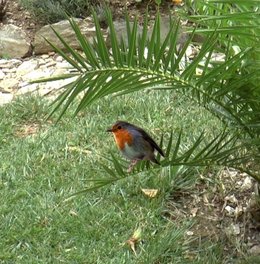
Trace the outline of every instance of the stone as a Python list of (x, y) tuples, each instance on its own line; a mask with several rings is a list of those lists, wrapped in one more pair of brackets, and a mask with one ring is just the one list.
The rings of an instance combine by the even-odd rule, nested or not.
[(44, 60), (46, 64), (50, 62), (53, 62), (54, 61), (53, 57), (48, 57), (50, 58), (47, 58)]
[(0, 28), (0, 57), (17, 58), (21, 58), (26, 56), (30, 54), (31, 46), (29, 42), (28, 42), (26, 38), (26, 34), (24, 30), (14, 25), (8, 24), (4, 25)]
[(48, 68), (56, 65), (56, 62), (55, 61), (51, 61), (47, 63), (46, 62), (45, 67), (47, 67)]
[(19, 95), (21, 95), (34, 92), (38, 90), (39, 86), (39, 84), (34, 83), (32, 84), (26, 84), (28, 85), (21, 87), (23, 88), (20, 88), (16, 94)]
[[(225, 62), (226, 58), (226, 55), (223, 53), (218, 53), (216, 52), (212, 54), (211, 58), (211, 62), (217, 63), (221, 63)], [(206, 55), (207, 58), (208, 54), (208, 52)]]
[(61, 62), (57, 62), (56, 67), (57, 65), (57, 68), (71, 69), (72, 68), (71, 64), (65, 61)]
[(63, 62), (63, 60), (62, 56), (57, 56), (55, 60), (57, 61), (55, 62)]
[(235, 212), (235, 209), (232, 207), (228, 205), (228, 206), (225, 207), (225, 209), (227, 212), (229, 216), (233, 216)]
[(5, 75), (5, 74), (1, 69), (0, 71), (0, 80), (4, 79)]
[[(113, 22), (118, 41), (122, 40), (120, 39), (122, 38), (127, 46), (128, 44), (127, 35), (127, 31), (126, 24), (125, 20), (118, 20)], [(109, 31), (106, 40), (106, 45), (110, 48), (111, 46), (110, 33)], [(140, 35), (142, 32), (143, 28), (139, 25), (137, 25), (137, 35)], [(131, 21), (130, 26), (132, 29), (133, 24)], [(137, 39), (136, 42), (138, 41)]]
[(0, 82), (0, 88), (7, 91), (8, 90), (17, 88), (19, 83), (19, 80), (18, 80), (14, 78), (7, 78), (9, 79), (5, 79), (1, 81)]
[(63, 75), (68, 73), (68, 71), (66, 69), (62, 68), (57, 68), (53, 71), (52, 76), (58, 76)]
[(230, 224), (230, 226), (226, 227), (225, 230), (226, 234), (229, 235), (239, 235), (240, 233), (240, 228), (239, 224), (232, 224), (234, 223)]
[(22, 63), (22, 61), (17, 59), (0, 59), (0, 68), (5, 69), (3, 68), (8, 69), (15, 67), (16, 67)]
[(0, 106), (4, 105), (5, 104), (10, 103), (13, 99), (13, 94), (9, 93), (4, 93), (0, 92)]
[[(123, 39), (126, 45), (128, 45), (127, 31), (126, 24), (125, 20), (117, 20), (119, 21), (114, 21), (114, 26), (118, 39), (118, 40)], [(170, 29), (170, 17), (168, 16), (161, 16), (160, 31), (160, 40), (162, 44), (164, 41)], [(178, 36), (177, 42), (178, 50), (181, 48), (188, 39), (190, 34), (182, 32), (185, 31), (181, 29)], [(147, 38), (151, 40), (152, 32), (152, 27), (149, 27), (147, 31)], [(143, 30), (142, 26), (138, 24), (137, 27), (137, 35), (141, 35)], [(110, 32), (109, 31), (106, 39), (106, 43), (110, 48), (111, 46), (110, 36)], [(130, 26), (132, 29), (133, 24), (131, 21)], [(138, 37), (137, 40), (138, 42)]]
[(39, 64), (37, 60), (27, 60), (29, 61), (24, 61), (17, 69), (16, 71), (17, 75), (17, 76), (21, 76), (31, 72), (35, 70), (35, 68), (36, 70)]
[(249, 253), (253, 255), (254, 256), (260, 256), (260, 245), (254, 245), (251, 249), (250, 247)]
[[(70, 46), (75, 49), (82, 49), (78, 42), (74, 32), (68, 20), (64, 20), (57, 23), (50, 25), (46, 25), (36, 32), (35, 39), (33, 43), (35, 55), (47, 53), (53, 51), (52, 47), (48, 43), (45, 39), (46, 39), (59, 48), (64, 49), (64, 47), (52, 29), (55, 29)], [(74, 18), (74, 20), (78, 25), (82, 33), (88, 40), (92, 42), (92, 38), (95, 36), (95, 28), (93, 23), (88, 19), (80, 19)]]
[(8, 73), (15, 73), (16, 72), (16, 68), (9, 68), (11, 69), (7, 68), (3, 68), (2, 71), (7, 74)]
[(68, 79), (60, 80), (53, 81), (45, 83), (44, 84), (44, 88), (50, 90), (58, 90), (65, 85), (71, 83), (71, 82), (76, 80), (77, 78), (77, 76), (69, 78)]
[(45, 60), (49, 58), (49, 55), (48, 54), (44, 54), (40, 57)]
[(37, 69), (22, 76), (22, 78), (23, 80), (28, 82), (36, 80), (43, 78), (46, 78), (51, 77), (53, 70), (46, 68), (42, 69)]
[(252, 187), (252, 180), (250, 176), (247, 176), (244, 180), (241, 186), (241, 190), (246, 191), (246, 190), (250, 190)]
[(39, 59), (38, 62), (39, 67), (44, 66), (45, 66), (45, 62), (46, 63), (44, 59)]

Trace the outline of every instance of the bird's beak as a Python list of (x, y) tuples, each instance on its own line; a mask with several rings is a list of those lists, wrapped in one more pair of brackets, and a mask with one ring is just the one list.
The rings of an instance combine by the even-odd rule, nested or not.
[(113, 132), (112, 129), (113, 128), (109, 128), (105, 131), (108, 132)]

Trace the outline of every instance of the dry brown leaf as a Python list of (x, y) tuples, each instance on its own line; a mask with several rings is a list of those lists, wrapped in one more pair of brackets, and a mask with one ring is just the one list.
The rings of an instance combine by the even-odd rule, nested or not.
[(130, 247), (134, 254), (137, 256), (137, 254), (135, 248), (136, 241), (131, 238), (126, 241), (126, 242)]
[(173, 4), (178, 5), (180, 5), (184, 2), (181, 0), (172, 0)]
[(136, 255), (137, 255), (136, 250), (136, 244), (140, 241), (141, 237), (141, 229), (140, 227), (136, 229), (133, 234), (131, 238), (126, 241), (125, 243), (129, 245), (131, 249), (134, 253)]
[(209, 203), (208, 198), (208, 194), (206, 193), (204, 194), (203, 195), (203, 201), (205, 204), (206, 205), (210, 204)]
[(150, 198), (154, 198), (158, 193), (159, 190), (157, 189), (141, 189), (144, 194)]

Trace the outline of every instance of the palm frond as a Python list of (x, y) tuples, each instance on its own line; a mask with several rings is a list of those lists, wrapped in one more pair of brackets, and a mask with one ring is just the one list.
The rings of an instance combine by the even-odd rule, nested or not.
[[(98, 21), (97, 15), (93, 13), (96, 35), (92, 43), (82, 35), (78, 26), (73, 19), (68, 19), (83, 50), (83, 54), (75, 50), (54, 30), (56, 35), (64, 46), (65, 52), (50, 43), (55, 51), (68, 61), (77, 72), (73, 75), (74, 79), (64, 87), (63, 93), (55, 100), (53, 113), (62, 107), (60, 118), (78, 97), (80, 98), (75, 110), (75, 114), (102, 98), (110, 95), (117, 96), (146, 89), (173, 90), (200, 104), (227, 124), (235, 127), (248, 134), (251, 138), (255, 138), (255, 129), (260, 127), (254, 125), (258, 124), (259, 118), (252, 109), (259, 111), (259, 102), (253, 102), (253, 95), (246, 99), (241, 94), (244, 87), (253, 87), (252, 92), (260, 98), (258, 88), (259, 78), (256, 71), (250, 71), (244, 66), (250, 64), (250, 58), (253, 48), (247, 47), (234, 54), (232, 52), (234, 34), (223, 42), (226, 46), (224, 61), (214, 65), (212, 55), (219, 47), (220, 39), (226, 34), (225, 27), (230, 25), (223, 25), (216, 21), (214, 28), (205, 28), (209, 32), (203, 44), (199, 49), (197, 56), (192, 60), (188, 60), (186, 55), (197, 29), (193, 30), (190, 36), (179, 51), (177, 47), (180, 21), (170, 20), (169, 31), (165, 38), (161, 40), (160, 23), (160, 14), (157, 14), (150, 38), (147, 29), (147, 16), (141, 35), (137, 31), (137, 18), (132, 22), (126, 16), (126, 23), (127, 39), (120, 38), (115, 31), (110, 11), (106, 9), (106, 15), (109, 27), (111, 43), (111, 49), (108, 48)], [(207, 138), (202, 134), (185, 150), (182, 145), (182, 132), (180, 132), (175, 143), (171, 134), (165, 149), (167, 156), (161, 163), (161, 167), (186, 166), (206, 166), (210, 164), (224, 166), (232, 166), (242, 169), (252, 156), (252, 152), (244, 153), (245, 145), (237, 141), (239, 137), (237, 133), (232, 136), (228, 132), (224, 132), (205, 144)], [(104, 170), (111, 177), (92, 181), (98, 186), (102, 186), (130, 176), (125, 173), (124, 167), (116, 157), (112, 156), (111, 165), (102, 165)], [(151, 170), (151, 164), (147, 162), (142, 162), (135, 168), (134, 173)], [(213, 0), (208, 3), (219, 12), (228, 11), (228, 7), (222, 3), (216, 6)], [(213, 17), (203, 17), (202, 23), (213, 21)], [(69, 77), (65, 75), (48, 79), (50, 80)], [(197, 69), (202, 69), (202, 75), (197, 74)], [(256, 32), (254, 23), (250, 29)], [(233, 26), (241, 29), (242, 25), (234, 25)], [(227, 18), (219, 20), (227, 23)], [(241, 19), (238, 15), (234, 19)], [(259, 180), (255, 174), (251, 175)], [(153, 168), (159, 169), (159, 165)], [(238, 32), (235, 27), (233, 31)], [(229, 33), (231, 28), (227, 28)], [(241, 152), (241, 156), (236, 154)]]
[[(146, 38), (147, 34), (147, 30), (143, 28), (143, 34), (140, 38), (137, 33), (137, 23), (136, 19), (131, 25), (127, 18), (127, 30), (128, 34), (127, 43), (121, 40), (122, 45), (119, 45), (112, 20), (111, 14), (108, 10), (106, 11), (111, 37), (111, 54), (107, 47), (95, 13), (93, 13), (96, 30), (96, 39), (93, 45), (81, 34), (79, 28), (72, 18), (70, 22), (77, 38), (85, 53), (84, 57), (70, 47), (54, 29), (54, 32), (67, 50), (68, 54), (51, 44), (57, 53), (61, 54), (72, 66), (78, 70), (78, 75), (81, 81), (77, 80), (72, 84), (71, 92), (65, 92), (64, 96), (60, 96), (58, 102), (58, 106), (64, 106), (61, 115), (65, 112), (72, 102), (79, 94), (84, 92), (84, 95), (76, 109), (75, 114), (99, 99), (110, 94), (119, 95), (129, 93), (148, 88), (165, 89), (174, 89), (186, 94), (190, 91), (197, 96), (198, 101), (204, 105), (210, 102), (214, 102), (220, 109), (224, 108), (222, 112), (228, 112), (231, 117), (236, 115), (231, 107), (223, 107), (223, 99), (216, 96), (216, 91), (219, 91), (220, 84), (224, 85), (224, 80), (227, 80), (237, 69), (242, 62), (249, 51), (248, 50), (241, 52), (232, 58), (225, 61), (222, 65), (209, 70), (210, 58), (207, 54), (212, 54), (217, 37), (216, 33), (211, 34), (200, 49), (199, 53), (193, 61), (186, 63), (186, 68), (181, 73), (180, 70), (184, 55), (192, 40), (194, 32), (184, 45), (180, 52), (177, 52), (176, 47), (179, 22), (171, 20), (170, 30), (161, 44), (160, 21), (160, 17), (158, 13), (150, 39)], [(196, 76), (196, 69), (199, 67), (203, 69), (203, 73), (202, 77)], [(203, 67), (200, 65), (206, 56), (206, 62)], [(237, 117), (241, 127), (244, 126), (238, 115)], [(226, 90), (222, 88), (222, 94)], [(138, 37), (141, 41), (137, 42)], [(125, 54), (127, 46), (127, 55)]]
[[(127, 173), (125, 163), (120, 157), (116, 157), (112, 153), (110, 158), (103, 157), (109, 162), (108, 166), (101, 162), (101, 166), (108, 176), (102, 179), (92, 179), (87, 181), (92, 183), (91, 186), (72, 195), (83, 194), (92, 190), (108, 185), (110, 185), (116, 182), (133, 176), (140, 173), (147, 172), (151, 173), (151, 170), (161, 170), (164, 168), (180, 168), (178, 167), (187, 168), (197, 167), (220, 166), (232, 167), (249, 174), (258, 181), (260, 181), (258, 173), (252, 170), (248, 169), (248, 165), (254, 158), (256, 162), (260, 162), (260, 155), (257, 155), (253, 152), (247, 152), (245, 155), (246, 143), (240, 143), (237, 135), (230, 136), (229, 132), (225, 131), (215, 136), (209, 142), (203, 132), (198, 136), (190, 146), (183, 144), (181, 139), (183, 133), (181, 130), (179, 133), (175, 132), (171, 132), (165, 148), (166, 150), (166, 157), (160, 161), (161, 165), (153, 165), (148, 161), (141, 161), (136, 165), (131, 173)], [(173, 139), (173, 134), (177, 139), (175, 142)], [(186, 173), (184, 169), (182, 173)]]

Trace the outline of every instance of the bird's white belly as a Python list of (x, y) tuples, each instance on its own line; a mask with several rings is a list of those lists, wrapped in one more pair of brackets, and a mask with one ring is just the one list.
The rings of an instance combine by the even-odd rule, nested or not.
[(125, 147), (122, 152), (128, 159), (138, 159), (139, 156), (140, 158), (140, 152), (136, 151), (133, 147), (129, 146), (126, 142), (125, 144)]

